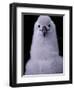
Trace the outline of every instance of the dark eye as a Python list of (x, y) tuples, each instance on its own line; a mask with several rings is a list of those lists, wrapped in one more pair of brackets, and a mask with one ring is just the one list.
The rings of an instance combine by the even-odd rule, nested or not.
[(40, 28), (40, 25), (37, 26)]
[(50, 27), (50, 24), (47, 26)]

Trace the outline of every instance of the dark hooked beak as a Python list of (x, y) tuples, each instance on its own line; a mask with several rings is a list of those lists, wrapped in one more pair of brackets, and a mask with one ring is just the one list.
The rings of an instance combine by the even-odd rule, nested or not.
[(47, 33), (47, 30), (46, 26), (43, 26), (42, 31), (44, 37), (45, 37)]

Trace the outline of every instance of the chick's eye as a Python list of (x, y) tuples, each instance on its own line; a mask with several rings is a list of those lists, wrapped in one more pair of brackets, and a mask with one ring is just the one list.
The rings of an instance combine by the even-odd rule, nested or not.
[(40, 25), (38, 25), (38, 28), (40, 28)]
[(50, 24), (47, 26), (50, 27)]

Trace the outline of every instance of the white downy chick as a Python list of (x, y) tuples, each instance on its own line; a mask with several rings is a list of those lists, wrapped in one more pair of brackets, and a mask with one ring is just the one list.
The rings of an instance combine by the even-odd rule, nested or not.
[(61, 56), (59, 56), (59, 52), (57, 38), (55, 25), (54, 23), (49, 16), (45, 15), (40, 15), (35, 23), (34, 28), (34, 30), (32, 42), (30, 53), (31, 57), (29, 61), (27, 62), (26, 69), (26, 73), (25, 73), (26, 75), (41, 74), (50, 74), (63, 73), (63, 60)]

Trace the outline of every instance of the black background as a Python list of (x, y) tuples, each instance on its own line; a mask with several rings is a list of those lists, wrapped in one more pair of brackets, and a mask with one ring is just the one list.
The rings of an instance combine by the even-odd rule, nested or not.
[[(23, 39), (22, 43), (23, 41), (22, 45), (23, 43), (22, 48), (24, 54), (23, 55), (23, 59), (22, 57), (23, 60), (22, 67), (23, 65), (22, 70), (22, 74), (26, 73), (25, 72), (25, 68), (26, 64), (30, 57), (30, 49), (32, 41), (33, 30), (34, 24), (39, 16), (40, 15), (28, 15), (22, 14), (22, 31), (23, 29), (22, 33), (23, 31), (22, 36), (23, 36), (22, 39), (23, 37), (22, 41)], [(57, 37), (58, 41), (59, 49), (59, 55), (62, 56), (63, 56), (63, 16), (49, 15), (55, 24), (56, 26)]]

